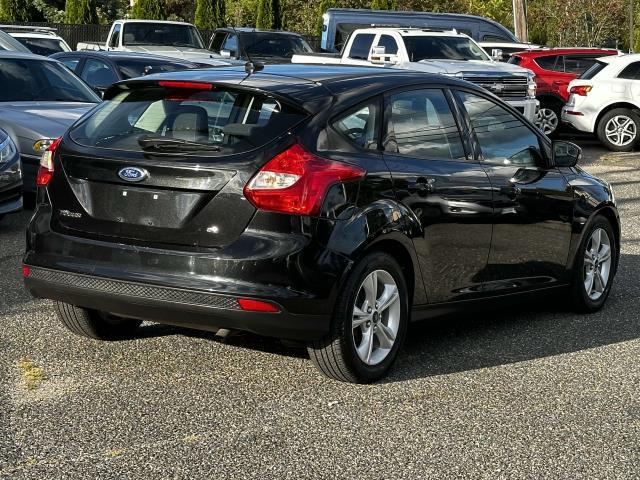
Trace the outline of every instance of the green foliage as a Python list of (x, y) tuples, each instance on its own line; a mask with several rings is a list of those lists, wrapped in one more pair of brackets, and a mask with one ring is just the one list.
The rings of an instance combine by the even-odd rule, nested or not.
[(0, 17), (3, 21), (18, 22), (23, 22), (30, 21), (33, 14), (33, 10), (30, 4), (27, 0), (0, 0)]
[(65, 23), (76, 24), (94, 24), (98, 23), (97, 9), (94, 0), (67, 0), (65, 8)]
[(167, 16), (166, 11), (166, 5), (165, 0), (136, 0), (136, 1), (131, 11), (131, 18), (137, 19), (166, 20)]
[(223, 26), (225, 22), (225, 5), (224, 0), (197, 0), (197, 4), (195, 12), (195, 18), (194, 23), (199, 28), (212, 30), (220, 26)]
[(371, 0), (370, 8), (376, 10), (396, 10), (398, 5), (397, 0)]
[(281, 24), (280, 0), (258, 0), (256, 20), (255, 28), (270, 29), (279, 29)]

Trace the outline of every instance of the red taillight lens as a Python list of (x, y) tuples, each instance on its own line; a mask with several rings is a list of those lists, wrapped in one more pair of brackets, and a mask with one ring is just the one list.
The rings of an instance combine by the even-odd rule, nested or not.
[(577, 86), (572, 86), (569, 92), (571, 94), (575, 94), (581, 96), (587, 96), (588, 93), (592, 90), (592, 86), (588, 85), (581, 85)]
[(332, 184), (358, 179), (365, 175), (365, 171), (359, 167), (318, 157), (307, 151), (301, 145), (295, 144), (266, 163), (244, 188), (244, 195), (254, 206), (260, 209), (285, 213), (308, 215), (315, 215), (319, 214), (327, 191)]
[(23, 278), (27, 278), (30, 274), (30, 267), (26, 265), (23, 265), (22, 268), (22, 274)]
[(239, 298), (237, 300), (239, 305), (242, 310), (246, 311), (263, 312), (272, 313), (276, 313), (280, 311), (277, 306), (269, 302), (251, 299)]
[(180, 81), (159, 81), (158, 84), (163, 87), (170, 88), (184, 89), (193, 90), (212, 90), (213, 86), (212, 84), (204, 82)]
[(48, 185), (54, 173), (54, 165), (53, 160), (56, 149), (61, 141), (61, 137), (52, 142), (42, 155), (36, 179), (36, 185), (39, 187), (43, 187)]

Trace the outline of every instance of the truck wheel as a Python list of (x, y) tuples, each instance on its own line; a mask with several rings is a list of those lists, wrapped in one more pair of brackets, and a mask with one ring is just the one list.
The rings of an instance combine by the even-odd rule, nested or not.
[(609, 294), (617, 268), (618, 256), (614, 233), (609, 220), (598, 214), (586, 229), (575, 259), (572, 285), (571, 290), (571, 299), (575, 310), (582, 313), (588, 313), (598, 311), (604, 304)]
[(107, 340), (131, 337), (143, 321), (123, 318), (108, 313), (79, 307), (61, 302), (55, 302), (56, 313), (59, 319), (65, 327), (73, 333), (77, 335), (100, 340)]
[(556, 104), (546, 101), (548, 102), (542, 102), (536, 116), (536, 124), (541, 131), (546, 135), (550, 137), (555, 135), (557, 133), (560, 126), (560, 114), (561, 108)]
[(606, 113), (600, 120), (597, 126), (596, 132), (599, 139), (609, 150), (621, 152), (631, 151), (638, 141), (640, 128), (640, 117), (630, 110), (623, 108), (616, 108)]
[(370, 383), (383, 377), (393, 364), (404, 341), (408, 322), (408, 298), (405, 278), (397, 262), (390, 256), (379, 251), (366, 256), (354, 267), (338, 298), (330, 333), (323, 339), (309, 344), (308, 349), (311, 360), (326, 376), (336, 380), (355, 383)]

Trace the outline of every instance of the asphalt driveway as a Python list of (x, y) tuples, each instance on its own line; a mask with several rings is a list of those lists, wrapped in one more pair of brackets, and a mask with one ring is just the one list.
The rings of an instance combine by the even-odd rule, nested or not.
[(621, 266), (607, 308), (591, 316), (578, 316), (563, 308), (562, 298), (509, 307), (502, 311), (472, 312), (413, 327), (406, 346), (387, 382), (369, 386), (353, 386), (327, 380), (314, 370), (303, 349), (251, 335), (236, 336), (223, 343), (212, 335), (146, 323), (138, 339), (101, 343), (73, 336), (57, 323), (50, 301), (33, 301), (23, 289), (19, 271), (27, 213), (6, 218), (0, 225), (0, 479), (125, 479), (259, 478), (264, 479), (340, 478), (381, 479), (622, 478), (640, 478), (640, 154), (611, 154), (588, 142), (584, 167), (613, 183), (624, 225)]

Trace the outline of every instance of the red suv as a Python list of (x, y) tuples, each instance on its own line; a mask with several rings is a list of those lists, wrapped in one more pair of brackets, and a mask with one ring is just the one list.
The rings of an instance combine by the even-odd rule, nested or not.
[(554, 49), (545, 49), (521, 52), (512, 54), (509, 62), (533, 71), (536, 77), (537, 89), (537, 97), (540, 102), (540, 108), (537, 121), (538, 125), (545, 134), (552, 135), (558, 130), (561, 109), (570, 96), (567, 90), (569, 82), (574, 79), (592, 66), (596, 58), (611, 55), (618, 55), (619, 51), (612, 49), (586, 48), (558, 48)]

